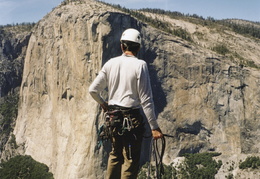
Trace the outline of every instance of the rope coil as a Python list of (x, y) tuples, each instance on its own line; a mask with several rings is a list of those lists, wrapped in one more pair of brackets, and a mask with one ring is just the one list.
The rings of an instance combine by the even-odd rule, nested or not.
[[(162, 179), (162, 177), (164, 174), (164, 173), (163, 158), (165, 151), (166, 144), (165, 137), (175, 138), (174, 137), (174, 136), (167, 134), (163, 134), (163, 137), (159, 139), (152, 139), (150, 146), (150, 152), (148, 170), (148, 174), (147, 178), (150, 179), (151, 179), (150, 175), (151, 168), (151, 164), (152, 158), (152, 156), (155, 162), (155, 165), (156, 179)], [(159, 145), (159, 141), (161, 141), (160, 147)]]
[[(165, 150), (166, 145), (164, 136), (163, 138), (157, 139), (152, 139), (150, 146), (150, 159), (148, 169), (148, 179), (150, 179), (151, 163), (152, 155), (155, 162), (156, 176), (157, 179), (161, 179), (164, 172), (163, 162), (162, 162)], [(158, 143), (159, 139), (161, 142), (161, 147), (159, 147)], [(158, 149), (160, 148), (161, 150)]]

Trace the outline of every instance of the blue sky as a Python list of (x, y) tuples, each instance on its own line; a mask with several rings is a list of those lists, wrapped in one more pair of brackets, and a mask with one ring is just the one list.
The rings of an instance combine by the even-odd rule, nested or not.
[[(176, 11), (186, 14), (196, 14), (200, 16), (206, 17), (212, 17), (216, 19), (235, 18), (260, 22), (260, 0), (129, 0), (125, 1), (121, 0), (104, 0), (102, 1), (114, 4), (119, 4), (124, 7), (128, 8), (132, 8), (136, 9), (149, 7), (150, 8), (158, 8), (167, 10)], [(51, 1), (43, 0), (0, 0), (0, 25), (27, 22), (38, 22), (42, 18), (55, 7), (60, 4), (64, 0), (49, 0)]]

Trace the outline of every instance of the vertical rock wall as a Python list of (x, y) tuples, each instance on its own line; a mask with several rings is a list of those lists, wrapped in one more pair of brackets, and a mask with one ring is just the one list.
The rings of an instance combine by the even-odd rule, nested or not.
[(31, 37), (28, 48), (24, 68), (23, 80), (21, 90), (19, 114), (14, 132), (18, 144), (23, 144), (25, 149), (25, 154), (31, 155), (36, 160), (42, 162), (48, 165), (56, 178), (98, 178), (95, 176), (100, 174), (96, 168), (102, 160), (102, 158), (93, 160), (95, 157), (94, 151), (96, 143), (96, 131), (95, 124), (98, 111), (98, 106), (91, 98), (88, 93), (88, 86), (98, 72), (102, 64), (103, 50), (103, 46), (102, 37), (106, 35), (110, 32), (110, 26), (105, 20), (107, 16), (105, 12), (97, 13), (93, 10), (96, 3), (89, 3), (91, 4), (82, 6), (78, 4), (63, 6), (55, 10), (45, 18), (38, 23)]
[(107, 7), (93, 1), (88, 1), (88, 3), (82, 3), (78, 2), (60, 6), (49, 14), (37, 24), (31, 36), (27, 51), (24, 68), (23, 81), (21, 85), (19, 111), (17, 122), (14, 133), (18, 144), (24, 148), (24, 153), (31, 156), (36, 160), (44, 163), (48, 165), (56, 178), (103, 178), (107, 153), (102, 154), (102, 150), (96, 150), (97, 145), (97, 141), (96, 137), (98, 125), (98, 121), (101, 117), (98, 105), (90, 96), (87, 89), (99, 71), (104, 62), (110, 58), (121, 54), (119, 39), (124, 29), (130, 27), (138, 28), (137, 21), (125, 14), (120, 14), (116, 12), (112, 13), (107, 13)]
[(24, 61), (26, 49), (29, 41), (30, 35), (30, 31), (26, 29), (25, 31), (23, 28), (29, 28), (25, 25), (21, 25), (17, 26), (8, 26), (0, 28), (0, 104), (1, 108), (0, 119), (0, 159), (2, 159), (3, 152), (11, 131), (14, 124), (15, 119), (7, 118), (11, 116), (16, 114), (3, 114), (2, 111), (5, 108), (1, 107), (6, 105), (7, 97), (11, 102), (10, 98), (14, 99), (18, 95), (20, 87), (22, 81), (22, 77)]

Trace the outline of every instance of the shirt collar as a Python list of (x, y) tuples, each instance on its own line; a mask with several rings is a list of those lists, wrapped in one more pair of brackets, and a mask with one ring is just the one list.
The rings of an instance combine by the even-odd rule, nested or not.
[(133, 55), (131, 55), (123, 53), (122, 56), (128, 57), (132, 57), (137, 58)]

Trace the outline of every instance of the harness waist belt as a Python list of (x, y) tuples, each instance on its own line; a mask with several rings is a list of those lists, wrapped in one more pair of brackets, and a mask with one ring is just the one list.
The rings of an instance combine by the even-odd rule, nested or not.
[(140, 108), (132, 108), (124, 107), (116, 105), (110, 105), (108, 106), (109, 110), (110, 111), (117, 110), (131, 112), (137, 111), (136, 112), (140, 110)]

